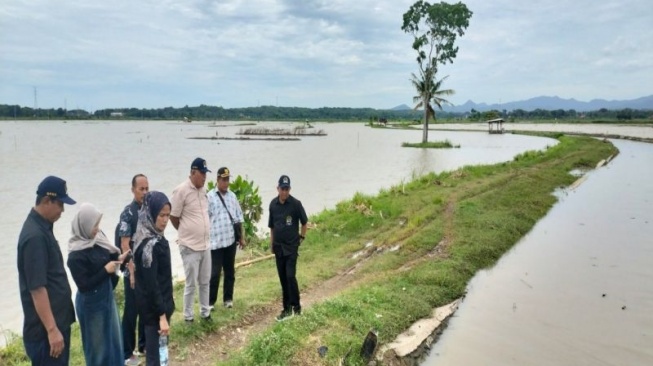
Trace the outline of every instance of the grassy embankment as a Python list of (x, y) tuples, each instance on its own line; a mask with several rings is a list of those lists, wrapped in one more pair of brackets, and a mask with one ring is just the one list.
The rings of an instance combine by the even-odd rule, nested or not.
[[(527, 152), (516, 157), (512, 162), (486, 166), (473, 166), (439, 174), (430, 174), (381, 192), (375, 196), (355, 195), (351, 200), (339, 203), (335, 208), (310, 217), (315, 226), (310, 230), (302, 247), (298, 267), (298, 279), (303, 293), (318, 293), (327, 279), (342, 278), (342, 287), (326, 299), (305, 308), (302, 316), (268, 326), (257, 334), (251, 334), (242, 348), (230, 348), (224, 339), (208, 344), (205, 337), (224, 328), (245, 326), (260, 313), (279, 310), (279, 286), (273, 261), (265, 261), (238, 269), (235, 308), (228, 311), (220, 309), (213, 313), (213, 323), (196, 322), (192, 325), (184, 324), (179, 309), (173, 318), (171, 354), (178, 363), (193, 358), (193, 345), (201, 344), (206, 353), (228, 365), (301, 365), (336, 364), (349, 353), (345, 364), (363, 365), (358, 353), (363, 339), (370, 329), (377, 329), (380, 343), (388, 343), (418, 319), (428, 316), (433, 308), (446, 304), (463, 295), (467, 283), (478, 270), (492, 265), (542, 218), (557, 199), (551, 194), (556, 188), (568, 186), (576, 179), (567, 173), (573, 169), (593, 168), (598, 161), (616, 153), (613, 145), (591, 138), (561, 136), (560, 143), (544, 152)], [(21, 342), (15, 342), (0, 354), (0, 363), (11, 365), (26, 364)], [(83, 364), (78, 330), (74, 330), (72, 365)], [(321, 359), (316, 350), (321, 345), (329, 347), (326, 357)], [(177, 285), (176, 298), (178, 310), (182, 304), (181, 287)]]

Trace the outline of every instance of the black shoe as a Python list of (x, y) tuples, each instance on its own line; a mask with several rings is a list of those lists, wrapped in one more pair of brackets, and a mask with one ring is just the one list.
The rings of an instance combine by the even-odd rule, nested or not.
[(301, 315), (301, 307), (294, 307), (293, 310), (293, 314), (295, 315), (299, 315), (297, 316)]
[(284, 310), (276, 317), (276, 321), (278, 321), (280, 322), (288, 319), (293, 317), (293, 311), (291, 310)]
[(209, 313), (209, 315), (205, 317), (201, 317), (202, 321), (204, 321), (208, 322), (212, 321), (211, 315)]

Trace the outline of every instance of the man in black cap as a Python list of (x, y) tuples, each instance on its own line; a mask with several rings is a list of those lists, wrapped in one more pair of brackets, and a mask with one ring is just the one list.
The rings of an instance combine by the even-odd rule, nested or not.
[[(271, 201), (269, 208), (269, 215), (270, 241), (271, 251), (275, 254), (276, 266), (282, 289), (283, 301), (283, 310), (276, 319), (281, 321), (293, 316), (301, 314), (300, 295), (296, 275), (296, 267), (299, 246), (305, 238), (306, 232), (307, 217), (301, 202), (290, 195), (290, 178), (286, 175), (282, 175), (279, 179), (277, 190), (279, 195)], [(298, 228), (301, 222), (301, 229)]]
[(69, 365), (70, 328), (75, 319), (74, 307), (71, 298), (71, 290), (64, 267), (63, 257), (58, 243), (53, 234), (53, 225), (60, 217), (64, 209), (64, 203), (71, 205), (77, 203), (67, 195), (66, 181), (54, 176), (48, 176), (38, 185), (36, 203), (25, 221), (19, 236), (17, 251), (17, 263), (21, 301), (24, 314), (23, 339), (26, 352), (34, 365)]

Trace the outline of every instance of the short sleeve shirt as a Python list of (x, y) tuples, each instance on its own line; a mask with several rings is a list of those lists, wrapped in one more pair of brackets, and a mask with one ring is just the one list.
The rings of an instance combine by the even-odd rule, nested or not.
[(172, 205), (171, 216), (179, 218), (178, 238), (177, 243), (194, 251), (203, 251), (208, 249), (209, 243), (209, 233), (210, 229), (208, 213), (208, 203), (207, 194), (204, 187), (196, 188), (189, 179), (184, 182), (175, 188), (172, 195), (171, 204)]
[(61, 330), (67, 329), (76, 320), (71, 295), (71, 290), (64, 267), (63, 257), (58, 243), (52, 231), (53, 225), (32, 209), (25, 221), (19, 236), (17, 251), (17, 262), (21, 302), (24, 314), (23, 337), (26, 341), (39, 341), (47, 338), (47, 332), (36, 312), (34, 303), (30, 291), (43, 287), (47, 290), (51, 308), (57, 327)]
[(121, 237), (130, 237), (130, 247), (133, 251), (133, 240), (131, 240), (136, 231), (138, 220), (138, 212), (140, 207), (135, 200), (125, 207), (120, 216), (120, 219), (117, 228), (116, 239), (116, 246), (121, 247)]
[(268, 226), (273, 231), (273, 245), (281, 245), (283, 249), (284, 254), (296, 253), (299, 245), (299, 224), (304, 225), (308, 222), (302, 203), (291, 195), (289, 195), (285, 202), (282, 204), (277, 196), (271, 202), (269, 208), (270, 212)]

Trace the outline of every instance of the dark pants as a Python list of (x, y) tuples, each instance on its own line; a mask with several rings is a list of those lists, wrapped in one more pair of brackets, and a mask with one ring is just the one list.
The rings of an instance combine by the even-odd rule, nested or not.
[[(146, 362), (146, 366), (160, 366), (159, 339), (159, 324), (155, 325), (144, 325), (145, 339)], [(170, 326), (170, 319), (171, 315), (166, 315)]]
[(123, 279), (124, 285), (124, 308), (122, 322), (124, 357), (125, 360), (131, 357), (136, 346), (136, 331), (137, 317), (138, 319), (138, 350), (141, 351), (145, 348), (145, 335), (143, 323), (138, 315), (138, 312), (135, 295), (135, 290), (131, 288), (129, 276), (125, 276)]
[(274, 249), (277, 270), (282, 289), (283, 299), (283, 308), (285, 311), (296, 310), (294, 311), (301, 310), (299, 289), (296, 277), (296, 267), (298, 254), (284, 255), (281, 247), (275, 247)]
[(221, 273), (224, 269), (223, 298), (224, 302), (233, 300), (233, 295), (235, 280), (235, 260), (238, 244), (235, 243), (230, 246), (225, 248), (220, 248), (215, 250), (211, 250), (212, 268), (210, 283), (209, 302), (210, 305), (214, 305), (216, 301), (220, 282)]
[(69, 366), (70, 336), (70, 327), (64, 329), (60, 329), (64, 340), (64, 349), (59, 357), (57, 358), (50, 357), (50, 345), (47, 336), (43, 339), (38, 341), (23, 341), (25, 347), (26, 353), (32, 362), (32, 366)]

